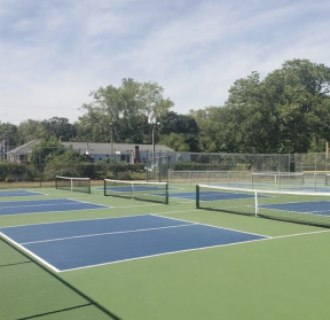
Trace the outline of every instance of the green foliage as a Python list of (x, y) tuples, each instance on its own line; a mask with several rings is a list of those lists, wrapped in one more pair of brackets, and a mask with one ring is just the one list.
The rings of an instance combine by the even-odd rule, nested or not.
[(164, 138), (160, 141), (170, 148), (176, 151), (190, 151), (190, 149), (189, 145), (186, 141), (185, 134), (171, 133), (169, 135), (162, 137)]
[(16, 146), (18, 142), (17, 139), (18, 138), (17, 131), (17, 126), (14, 125), (9, 123), (1, 123), (0, 121), (0, 141), (6, 140), (6, 146), (9, 146), (12, 150), (12, 147)]
[(134, 178), (141, 179), (145, 178), (144, 164), (105, 164), (100, 162), (94, 163), (81, 163), (75, 162), (70, 164), (60, 163), (49, 163), (44, 166), (42, 174), (42, 180), (49, 181), (54, 180), (55, 176), (57, 175), (75, 177), (88, 177), (94, 180), (102, 180), (106, 178), (119, 179), (127, 179), (129, 180)]
[(173, 163), (172, 170), (177, 171), (231, 171), (235, 170), (235, 167), (233, 163), (203, 163), (191, 162), (189, 161), (185, 162), (181, 162)]
[(2, 162), (4, 163), (0, 163), (0, 181), (12, 182), (17, 181), (31, 181), (35, 180), (38, 176), (38, 171), (33, 165), (10, 163)]
[(191, 113), (195, 118), (200, 130), (199, 139), (201, 151), (216, 152), (222, 151), (244, 153), (292, 153), (324, 150), (324, 141), (330, 139), (330, 68), (320, 64), (314, 64), (307, 60), (293, 60), (283, 63), (282, 68), (271, 73), (263, 80), (259, 80), (259, 73), (254, 72), (245, 79), (238, 79), (229, 90), (229, 97), (223, 107), (210, 107)]
[[(75, 124), (70, 124), (67, 118), (54, 117), (43, 121), (28, 120), (17, 126), (0, 122), (0, 133), (8, 138), (10, 145), (18, 145), (36, 139), (44, 139), (43, 152), (39, 154), (34, 149), (31, 159), (34, 164), (45, 164), (65, 153), (57, 139), (82, 141), (148, 144), (161, 142), (177, 151), (203, 152), (254, 153), (302, 153), (311, 151), (316, 152), (324, 151), (325, 141), (330, 141), (330, 68), (322, 64), (315, 64), (304, 58), (283, 62), (282, 67), (269, 73), (264, 79), (260, 79), (259, 73), (255, 71), (245, 78), (237, 79), (229, 89), (229, 97), (223, 106), (210, 106), (200, 110), (190, 111), (189, 115), (183, 115), (170, 111), (174, 103), (168, 98), (164, 97), (164, 88), (155, 82), (137, 82), (130, 78), (123, 79), (119, 87), (110, 85), (91, 92), (92, 102), (83, 104), (81, 108), (83, 114)], [(75, 160), (73, 155), (67, 155), (57, 160), (66, 161)], [(49, 148), (59, 148), (56, 152)]]
[(164, 144), (169, 147), (176, 151), (188, 151), (195, 152), (199, 151), (198, 141), (198, 137), (199, 129), (195, 119), (193, 117), (186, 115), (181, 115), (171, 111), (170, 111), (159, 117), (159, 129), (158, 129), (160, 136), (160, 143)]
[(60, 141), (56, 139), (54, 139), (47, 141), (43, 140), (37, 145), (33, 147), (32, 152), (30, 156), (30, 162), (35, 165), (47, 164), (51, 159), (52, 161), (57, 157), (65, 153), (66, 151), (65, 147), (62, 145)]
[(148, 118), (156, 119), (167, 112), (174, 105), (170, 99), (162, 97), (164, 89), (155, 82), (140, 83), (128, 78), (122, 80), (121, 86), (117, 88), (111, 85), (105, 87), (101, 87), (97, 90), (91, 93), (94, 102), (84, 104), (81, 108), (85, 114), (79, 118), (79, 123), (75, 126), (77, 130), (77, 135), (73, 140), (80, 141), (108, 142), (112, 141), (120, 143), (151, 143), (151, 130), (154, 128), (148, 122)]

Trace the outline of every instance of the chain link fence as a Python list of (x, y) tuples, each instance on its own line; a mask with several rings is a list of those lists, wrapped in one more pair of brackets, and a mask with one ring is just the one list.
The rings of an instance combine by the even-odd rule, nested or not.
[(54, 180), (56, 175), (75, 177), (88, 177), (94, 180), (112, 179), (125, 180), (168, 181), (171, 172), (185, 171), (196, 172), (219, 172), (223, 171), (246, 172), (325, 172), (330, 171), (330, 161), (327, 153), (291, 154), (236, 154), (214, 153), (199, 153), (179, 152), (156, 150), (140, 150), (138, 155), (134, 149), (96, 148), (87, 150), (78, 148), (68, 147), (64, 148), (41, 148), (26, 150), (20, 150), (14, 149), (0, 156), (0, 188), (16, 187), (18, 183), (23, 187), (29, 187), (54, 186)]

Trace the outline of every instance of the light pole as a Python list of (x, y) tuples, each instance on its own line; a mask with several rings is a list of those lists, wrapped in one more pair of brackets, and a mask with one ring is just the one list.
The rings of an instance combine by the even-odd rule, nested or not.
[(156, 168), (157, 164), (156, 163), (156, 146), (155, 148), (156, 143), (156, 139), (155, 135), (156, 131), (156, 127), (159, 123), (157, 122), (157, 118), (155, 117), (148, 117), (148, 121), (151, 126), (152, 132), (151, 130), (152, 146), (152, 163), (151, 168)]
[(1, 142), (0, 140), (1, 146), (0, 144), (1, 153), (1, 157), (3, 160), (7, 160), (7, 152), (9, 151), (10, 147), (9, 143), (10, 143), (9, 133), (10, 134), (12, 133), (10, 132), (6, 132), (8, 131), (4, 132), (3, 132), (1, 136)]
[(111, 146), (110, 148), (111, 156), (110, 160), (115, 156), (114, 153), (114, 129), (118, 127), (119, 126), (117, 122), (115, 121), (112, 122), (111, 121), (109, 125), (111, 129), (110, 132), (110, 142)]
[(151, 130), (152, 146), (153, 152), (155, 155), (155, 137), (156, 127), (159, 123), (158, 121), (157, 123), (157, 118), (155, 117), (150, 117), (149, 115), (148, 119), (148, 123), (151, 124), (152, 132)]
[(112, 122), (110, 122), (110, 145), (111, 143), (110, 150), (110, 163), (113, 157), (113, 144), (114, 146), (113, 137), (113, 127), (114, 123)]
[(0, 143), (1, 143), (0, 147), (1, 151), (1, 156), (2, 160), (5, 159), (6, 151), (6, 133), (3, 133), (1, 137), (1, 141)]
[[(93, 128), (94, 126), (98, 127), (96, 126), (100, 127), (101, 131), (101, 133), (103, 132), (103, 128), (102, 124), (90, 124), (88, 123), (84, 125), (85, 133), (86, 135), (86, 127), (91, 126)], [(87, 149), (85, 153), (87, 155), (89, 155), (90, 154), (88, 150), (93, 150), (91, 149), (90, 149), (88, 145), (88, 141), (86, 141), (87, 145)], [(92, 128), (92, 137), (91, 139), (93, 143), (94, 141), (94, 135), (95, 133)], [(90, 139), (85, 139), (88, 140)]]

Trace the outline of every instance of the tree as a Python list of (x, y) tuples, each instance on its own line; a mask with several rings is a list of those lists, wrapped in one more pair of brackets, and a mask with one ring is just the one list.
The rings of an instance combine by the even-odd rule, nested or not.
[(164, 99), (163, 94), (163, 88), (154, 82), (144, 82), (141, 86), (140, 92), (138, 98), (141, 104), (140, 114), (147, 116), (148, 122), (151, 126), (151, 142), (153, 146), (153, 151), (155, 154), (156, 134), (156, 127), (161, 116), (166, 114), (169, 110), (174, 104), (170, 99)]
[(163, 137), (162, 142), (167, 146), (176, 151), (184, 151), (188, 152), (191, 151), (190, 148), (189, 144), (187, 143), (186, 138), (184, 134), (180, 134), (172, 132), (172, 133), (169, 134)]
[(60, 140), (61, 141), (69, 141), (76, 135), (76, 131), (75, 127), (71, 124), (70, 124), (68, 118), (54, 117), (47, 120), (41, 121), (40, 126), (42, 126), (46, 132), (46, 139), (50, 139), (50, 138), (54, 137)]
[(79, 118), (79, 123), (77, 126), (77, 137), (84, 137), (84, 140), (108, 142), (112, 137), (115, 142), (137, 143), (150, 143), (149, 135), (150, 129), (147, 119), (155, 119), (167, 111), (174, 103), (168, 99), (163, 99), (163, 88), (157, 84), (152, 82), (144, 83), (140, 83), (129, 78), (122, 80), (121, 86), (117, 88), (111, 85), (104, 88), (102, 87), (91, 93), (93, 100), (92, 102), (84, 104), (81, 109), (85, 112), (83, 116)]
[(17, 145), (17, 126), (14, 125), (10, 123), (1, 123), (0, 121), (0, 140), (1, 146), (4, 142), (5, 146), (3, 147), (11, 149)]
[[(199, 130), (196, 122), (194, 118), (188, 115), (184, 115), (178, 114), (172, 111), (168, 111), (167, 113), (159, 117), (159, 135), (160, 133), (162, 143), (164, 143), (168, 146), (175, 150), (182, 151), (190, 151), (195, 152), (199, 151), (198, 142), (198, 136)], [(181, 141), (183, 145), (181, 148), (178, 143), (173, 144), (175, 137), (178, 138), (178, 142)]]
[(30, 162), (35, 165), (46, 164), (52, 159), (57, 156), (59, 156), (65, 153), (66, 151), (65, 147), (63, 146), (59, 140), (55, 139), (51, 140), (47, 141), (43, 140), (37, 145), (33, 147), (30, 157)]
[(293, 60), (284, 63), (281, 69), (273, 71), (264, 80), (260, 81), (258, 72), (253, 72), (245, 79), (238, 79), (229, 90), (229, 96), (223, 107), (209, 107), (193, 113), (200, 129), (200, 141), (201, 149), (207, 151), (216, 151), (225, 150), (229, 152), (262, 153), (289, 153), (315, 151), (321, 151), (324, 147), (319, 142), (330, 139), (330, 103), (329, 99), (330, 83), (330, 69), (321, 64), (314, 64), (307, 60)]
[(23, 144), (32, 140), (37, 139), (43, 139), (47, 134), (47, 133), (44, 127), (40, 125), (41, 121), (29, 119), (27, 120), (22, 122), (18, 125), (17, 130), (17, 139), (19, 143), (19, 144)]
[(272, 102), (277, 111), (278, 123), (282, 138), (282, 144), (281, 148), (291, 153), (298, 152), (308, 152), (316, 140), (329, 140), (329, 134), (323, 129), (330, 125), (329, 118), (330, 113), (329, 104), (330, 73), (330, 69), (322, 64), (316, 64), (312, 63), (308, 60), (300, 60), (296, 59), (284, 63), (281, 70), (277, 70), (267, 76), (264, 82), (271, 83), (277, 83), (276, 92), (273, 88)]

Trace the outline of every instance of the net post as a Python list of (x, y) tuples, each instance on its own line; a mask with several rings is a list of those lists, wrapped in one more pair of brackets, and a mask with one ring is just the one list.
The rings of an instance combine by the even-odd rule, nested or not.
[(165, 188), (165, 204), (169, 204), (169, 196), (168, 187), (168, 183), (166, 183)]
[(259, 210), (258, 201), (258, 194), (256, 190), (254, 191), (255, 203), (255, 217), (258, 217)]
[(252, 172), (250, 172), (251, 178), (251, 189), (253, 189), (253, 176)]
[(199, 209), (200, 208), (199, 204), (200, 192), (199, 185), (196, 185), (196, 209)]
[(131, 182), (132, 195), (132, 199), (134, 199), (134, 182)]
[(104, 192), (104, 196), (106, 196), (106, 180), (105, 178), (103, 184)]
[(73, 191), (73, 179), (71, 179), (71, 191)]
[[(279, 190), (283, 190), (282, 189), (281, 185), (282, 181), (280, 173), (278, 178), (279, 180)], [(276, 177), (276, 174), (275, 175)]]

